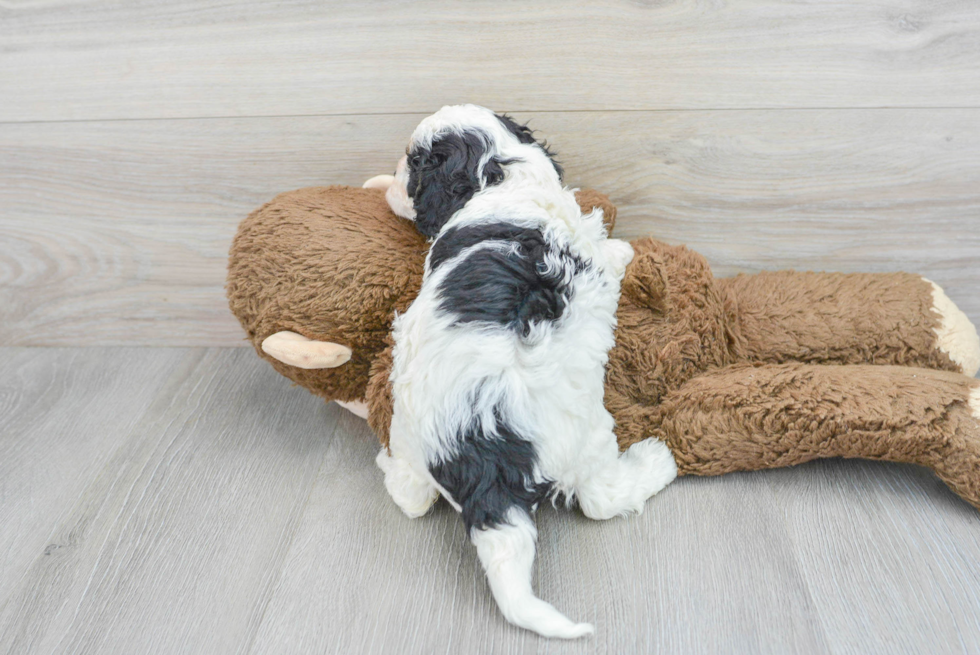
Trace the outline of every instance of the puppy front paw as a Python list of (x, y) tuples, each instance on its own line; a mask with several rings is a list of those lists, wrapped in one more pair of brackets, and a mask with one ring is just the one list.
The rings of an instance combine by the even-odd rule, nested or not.
[(613, 275), (620, 279), (624, 276), (626, 268), (633, 258), (634, 254), (633, 248), (628, 242), (617, 239), (606, 239), (602, 245), (608, 271)]
[(408, 462), (399, 457), (389, 455), (387, 449), (382, 448), (376, 459), (376, 463), (385, 475), (385, 486), (390, 496), (403, 512), (410, 518), (417, 518), (427, 513), (439, 495), (438, 489), (422, 476), (415, 471)]

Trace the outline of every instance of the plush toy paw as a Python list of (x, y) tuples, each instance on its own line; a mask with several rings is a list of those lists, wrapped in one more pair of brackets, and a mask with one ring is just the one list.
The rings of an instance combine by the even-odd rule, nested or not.
[(975, 376), (980, 368), (980, 338), (975, 327), (968, 318), (948, 297), (939, 286), (926, 279), (933, 287), (933, 310), (941, 316), (941, 324), (935, 331), (937, 335), (937, 347), (961, 368), (961, 372), (969, 376)]
[(336, 400), (335, 402), (340, 406), (362, 419), (368, 419), (369, 413), (368, 406), (365, 400), (345, 401)]
[(385, 475), (384, 481), (388, 493), (403, 512), (410, 518), (416, 518), (426, 514), (438, 497), (439, 493), (437, 488), (424, 478), (416, 473), (408, 462), (399, 457), (389, 455), (387, 448), (382, 448), (376, 459), (376, 463)]

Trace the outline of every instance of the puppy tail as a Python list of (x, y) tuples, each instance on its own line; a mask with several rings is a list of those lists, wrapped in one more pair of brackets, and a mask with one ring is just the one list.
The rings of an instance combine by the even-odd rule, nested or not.
[(506, 522), (495, 527), (482, 529), (474, 527), (471, 531), (471, 538), (487, 576), (494, 597), (502, 613), (510, 623), (548, 637), (572, 639), (591, 634), (594, 628), (588, 623), (574, 623), (551, 605), (535, 596), (531, 584), (532, 571), (535, 554), (536, 528), (528, 512), (513, 506), (508, 512)]

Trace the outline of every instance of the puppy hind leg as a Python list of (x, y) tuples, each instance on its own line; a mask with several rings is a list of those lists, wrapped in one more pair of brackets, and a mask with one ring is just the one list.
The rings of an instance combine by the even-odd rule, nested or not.
[(533, 631), (543, 636), (570, 639), (581, 637), (593, 632), (593, 627), (586, 623), (574, 623), (551, 605), (535, 596), (531, 584), (532, 571), (535, 554), (536, 530), (531, 518), (526, 511), (515, 507), (508, 511), (507, 522), (491, 528), (471, 528), (471, 538), (487, 576), (490, 587), (497, 604), (504, 616), (510, 623)]
[(575, 493), (583, 513), (590, 518), (602, 520), (634, 512), (642, 512), (645, 502), (677, 477), (677, 465), (667, 445), (658, 439), (650, 438), (634, 444), (623, 454), (614, 453), (607, 464), (593, 473), (585, 483), (576, 488)]
[(428, 511), (438, 497), (439, 493), (436, 487), (427, 479), (413, 470), (410, 464), (402, 458), (390, 455), (386, 448), (382, 448), (376, 459), (376, 463), (384, 473), (384, 481), (386, 489), (394, 501), (409, 518), (416, 518), (422, 516)]

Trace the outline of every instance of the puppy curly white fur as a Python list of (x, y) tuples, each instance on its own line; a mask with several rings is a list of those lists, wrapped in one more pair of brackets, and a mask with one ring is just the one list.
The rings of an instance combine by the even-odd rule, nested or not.
[(394, 212), (414, 220), (421, 233), (434, 240), (427, 258), (421, 292), (407, 311), (395, 318), (392, 382), (394, 399), (389, 451), (382, 450), (377, 459), (392, 498), (410, 518), (424, 514), (440, 493), (460, 512), (502, 613), (510, 622), (547, 636), (574, 638), (593, 632), (590, 624), (573, 622), (535, 595), (530, 584), (537, 537), (532, 515), (541, 501), (560, 497), (577, 503), (588, 517), (603, 519), (642, 509), (645, 501), (676, 477), (676, 465), (667, 447), (655, 438), (636, 444), (620, 456), (613, 431), (614, 421), (603, 405), (605, 363), (614, 338), (620, 283), (633, 251), (626, 242), (607, 238), (600, 210), (583, 216), (572, 192), (563, 186), (560, 167), (527, 128), (475, 105), (445, 107), (417, 127), (387, 195)]

